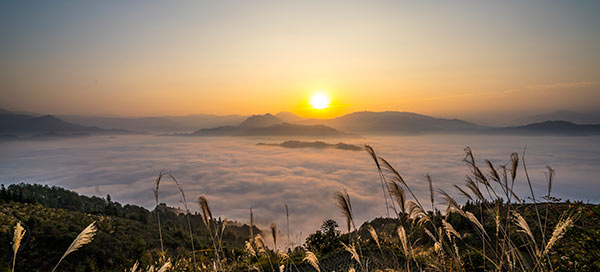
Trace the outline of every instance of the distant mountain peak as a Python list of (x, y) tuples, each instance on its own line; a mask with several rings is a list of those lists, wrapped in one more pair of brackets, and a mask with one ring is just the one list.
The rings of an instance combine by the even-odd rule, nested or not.
[(286, 122), (294, 123), (306, 119), (293, 113), (289, 112), (280, 112), (274, 115), (276, 117)]
[(283, 123), (284, 121), (276, 117), (269, 113), (267, 113), (263, 115), (254, 115), (248, 118), (242, 122), (239, 126), (241, 128), (255, 128), (266, 127), (277, 124)]
[(3, 108), (0, 108), (0, 114), (13, 114), (12, 112)]
[(518, 119), (511, 122), (511, 124), (518, 125), (524, 125), (534, 123), (538, 123), (543, 122), (549, 120), (562, 120), (577, 124), (600, 124), (600, 116), (597, 115), (578, 112), (566, 109), (560, 109), (555, 111), (533, 115)]

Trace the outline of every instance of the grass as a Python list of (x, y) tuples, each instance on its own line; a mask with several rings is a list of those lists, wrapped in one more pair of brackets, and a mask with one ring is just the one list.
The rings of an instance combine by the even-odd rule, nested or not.
[[(431, 176), (425, 175), (429, 190), (428, 207), (422, 205), (421, 199), (417, 198), (409, 184), (389, 161), (379, 156), (371, 146), (365, 146), (366, 150), (377, 168), (385, 206), (386, 223), (377, 226), (366, 224), (356, 228), (350, 194), (343, 188), (334, 194), (334, 203), (346, 220), (345, 225), (347, 234), (324, 236), (337, 249), (330, 252), (313, 252), (308, 244), (293, 247), (290, 243), (289, 216), (288, 205), (284, 206), (286, 214), (287, 244), (280, 250), (277, 245), (278, 227), (271, 223), (270, 231), (274, 244), (273, 250), (267, 247), (261, 234), (254, 232), (254, 214), (250, 207), (250, 233), (243, 253), (228, 252), (222, 240), (228, 221), (218, 221), (213, 218), (207, 198), (201, 195), (198, 199), (202, 221), (208, 233), (213, 248), (196, 250), (193, 229), (183, 187), (172, 174), (161, 171), (154, 183), (154, 192), (156, 204), (155, 213), (161, 253), (156, 261), (143, 269), (138, 261), (127, 271), (233, 271), (246, 270), (269, 271), (279, 270), (284, 271), (331, 270), (329, 263), (340, 257), (345, 271), (366, 271), (389, 269), (396, 271), (473, 271), (551, 271), (565, 268), (553, 266), (558, 264), (555, 248), (568, 243), (567, 234), (576, 224), (582, 215), (582, 210), (560, 202), (551, 195), (555, 170), (547, 166), (547, 193), (541, 203), (536, 199), (525, 162), (524, 151), (520, 158), (517, 153), (511, 154), (504, 165), (496, 166), (487, 159), (481, 166), (470, 148), (466, 147), (464, 161), (469, 171), (464, 186), (454, 185), (457, 194), (469, 202), (461, 206), (451, 193), (436, 188)], [(168, 176), (179, 189), (185, 206), (185, 215), (191, 248), (190, 255), (177, 253), (169, 258), (165, 249), (159, 208), (159, 186), (163, 177)], [(97, 230), (94, 221), (78, 235), (55, 266), (54, 271), (66, 256), (91, 242)], [(15, 261), (23, 238), (26, 232), (21, 223), (17, 222), (14, 228), (12, 271), (15, 271)], [(513, 189), (521, 171), (528, 186), (531, 202), (527, 202), (519, 198)], [(553, 218), (555, 207), (561, 207), (558, 219)], [(444, 205), (447, 209), (437, 210), (438, 205)]]

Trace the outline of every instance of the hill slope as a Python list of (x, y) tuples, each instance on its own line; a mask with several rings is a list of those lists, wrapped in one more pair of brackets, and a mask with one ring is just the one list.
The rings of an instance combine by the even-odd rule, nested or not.
[(559, 110), (556, 111), (523, 117), (512, 121), (511, 124), (518, 125), (516, 126), (523, 125), (534, 123), (538, 123), (550, 120), (559, 120), (571, 122), (577, 124), (600, 124), (600, 116), (592, 114), (581, 113), (568, 110)]
[(379, 134), (387, 134), (391, 133), (398, 134), (417, 134), (437, 132), (465, 132), (474, 131), (482, 128), (482, 127), (472, 123), (456, 119), (442, 119), (414, 113), (389, 111), (385, 112), (366, 112), (357, 112), (331, 119), (319, 120), (314, 119), (305, 121), (309, 123), (320, 123), (345, 131), (356, 133)]
[[(0, 252), (0, 267), (7, 268), (12, 260), (12, 251), (8, 249), (12, 240), (13, 228), (19, 220), (27, 230), (17, 259), (17, 271), (46, 271), (56, 263), (76, 235), (92, 221), (96, 222), (98, 231), (92, 242), (72, 254), (61, 263), (60, 271), (121, 271), (132, 266), (137, 259), (144, 266), (150, 265), (153, 257), (158, 256), (160, 249), (160, 243), (156, 221), (156, 211), (150, 211), (136, 205), (123, 205), (103, 198), (82, 196), (62, 188), (37, 185), (18, 184), (0, 188), (0, 244), (5, 245)], [(168, 254), (185, 254), (189, 247), (189, 233), (185, 216), (162, 204), (157, 210), (160, 214), (164, 244)], [(242, 248), (249, 236), (250, 226), (228, 221), (223, 236), (224, 247), (229, 250)], [(210, 234), (202, 222), (201, 216), (196, 214), (190, 216), (197, 251), (211, 249)], [(213, 224), (220, 227), (224, 222), (219, 219), (214, 219)], [(254, 234), (260, 234), (260, 230), (254, 227)]]
[(62, 133), (81, 133), (104, 134), (129, 134), (133, 132), (124, 130), (108, 129), (104, 129), (96, 127), (90, 127), (72, 123), (66, 122), (56, 117), (50, 115), (46, 115), (38, 117), (20, 114), (0, 114), (0, 132), (5, 133), (10, 133), (30, 135), (49, 133), (56, 133), (58, 136)]

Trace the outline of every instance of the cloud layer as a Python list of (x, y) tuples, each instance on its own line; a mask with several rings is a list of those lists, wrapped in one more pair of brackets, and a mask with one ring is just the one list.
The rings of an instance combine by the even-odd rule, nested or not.
[[(197, 211), (195, 200), (200, 195), (206, 195), (214, 215), (247, 222), (249, 217), (249, 208), (253, 208), (256, 222), (264, 227), (273, 221), (285, 230), (285, 203), (290, 207), (290, 231), (299, 239), (318, 228), (324, 219), (332, 218), (342, 223), (342, 218), (333, 201), (334, 191), (348, 189), (358, 224), (386, 214), (384, 202), (376, 168), (367, 153), (330, 149), (287, 149), (255, 145), (266, 139), (161, 137), (153, 136), (120, 136), (115, 138), (97, 137), (53, 141), (0, 143), (3, 153), (0, 159), (0, 183), (7, 184), (23, 182), (56, 185), (74, 190), (82, 194), (104, 196), (108, 193), (116, 201), (141, 205), (152, 209), (154, 204), (152, 189), (154, 180), (161, 169), (172, 172), (183, 184), (190, 207)], [(511, 152), (521, 152), (527, 146), (526, 163), (533, 180), (537, 196), (542, 196), (547, 188), (543, 171), (546, 165), (550, 165), (558, 171), (552, 192), (559, 197), (599, 202), (600, 198), (596, 193), (600, 188), (596, 177), (600, 176), (600, 143), (600, 137), (529, 137), (507, 136), (413, 136), (409, 137), (382, 137), (344, 141), (353, 144), (369, 143), (401, 173), (418, 196), (424, 200), (428, 199), (428, 187), (424, 175), (430, 173), (435, 186), (458, 196), (452, 188), (453, 184), (463, 185), (467, 170), (463, 162), (465, 145), (471, 146), (478, 160), (489, 159), (497, 165), (507, 163)], [(165, 182), (161, 187), (160, 200), (174, 206), (182, 206), (178, 192), (171, 182)], [(527, 196), (523, 172), (521, 167), (516, 188), (519, 196)]]

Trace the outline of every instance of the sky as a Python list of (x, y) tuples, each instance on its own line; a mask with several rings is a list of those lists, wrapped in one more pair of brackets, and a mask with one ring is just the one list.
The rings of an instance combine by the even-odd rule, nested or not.
[[(600, 90), (600, 1), (230, 1), (2, 1), (0, 9), (0, 107), (41, 113), (127, 116), (180, 115), (200, 113), (225, 114), (255, 114), (289, 111), (308, 117), (325, 118), (362, 110), (380, 111), (389, 110), (408, 111), (445, 117), (488, 118), (565, 109), (587, 112), (599, 109)], [(326, 93), (331, 99), (331, 106), (322, 110), (312, 109), (309, 104), (311, 95), (317, 91)]]

